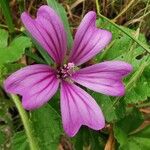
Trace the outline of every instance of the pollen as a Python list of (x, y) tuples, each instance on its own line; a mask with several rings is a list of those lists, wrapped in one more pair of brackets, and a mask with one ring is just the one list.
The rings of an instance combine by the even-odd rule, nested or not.
[(67, 63), (69, 64), (64, 64), (64, 65), (58, 68), (57, 69), (57, 78), (60, 79), (66, 79), (72, 76), (72, 73), (74, 73), (74, 69), (75, 67), (74, 63)]

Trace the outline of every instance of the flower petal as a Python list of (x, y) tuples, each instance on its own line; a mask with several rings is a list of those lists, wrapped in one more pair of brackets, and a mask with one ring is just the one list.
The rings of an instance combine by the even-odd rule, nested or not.
[(129, 74), (132, 70), (132, 66), (129, 64), (122, 61), (108, 61), (87, 67), (83, 69), (79, 70), (73, 74), (72, 79), (76, 82), (90, 89), (107, 95), (116, 96), (120, 96), (124, 95), (125, 89), (123, 84), (122, 81), (121, 81), (123, 77)]
[(75, 36), (75, 38), (73, 48), (71, 54), (69, 58), (69, 62), (72, 62), (77, 65), (80, 65), (89, 60), (94, 56), (100, 52), (100, 51), (106, 47), (111, 40), (112, 35), (109, 31), (96, 28), (96, 13), (92, 11), (88, 13), (87, 13), (83, 19), (79, 27)]
[(73, 136), (77, 133), (81, 126), (81, 125), (85, 125), (93, 129), (98, 130), (102, 129), (105, 125), (105, 122), (103, 114), (100, 108), (93, 98), (87, 93), (83, 90), (74, 84), (63, 81), (61, 85), (61, 110), (62, 116), (63, 126), (67, 134), (72, 137)]
[(59, 84), (59, 82), (56, 77), (54, 70), (53, 70), (47, 65), (32, 65), (23, 68), (14, 73), (5, 80), (4, 85), (5, 90), (10, 93), (19, 94), (22, 96), (23, 96), (22, 103), (24, 108), (28, 110), (38, 108), (48, 101), (56, 92), (58, 88)]
[(62, 63), (67, 49), (67, 43), (65, 30), (62, 22), (59, 17), (53, 9), (48, 6), (44, 5), (38, 9), (38, 10), (36, 19), (32, 19), (26, 12), (22, 13), (21, 17), (22, 21), (26, 28), (30, 33), (37, 41), (49, 54), (56, 63), (58, 64)]

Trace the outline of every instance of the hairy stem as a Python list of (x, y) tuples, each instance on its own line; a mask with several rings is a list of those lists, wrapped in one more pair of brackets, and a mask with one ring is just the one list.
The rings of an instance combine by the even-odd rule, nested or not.
[(19, 113), (24, 126), (25, 131), (28, 139), (29, 145), (31, 150), (39, 150), (39, 148), (35, 139), (34, 134), (33, 136), (33, 131), (31, 127), (31, 125), (29, 121), (29, 119), (26, 112), (23, 108), (21, 103), (17, 95), (11, 94), (11, 97), (15, 104), (17, 108)]

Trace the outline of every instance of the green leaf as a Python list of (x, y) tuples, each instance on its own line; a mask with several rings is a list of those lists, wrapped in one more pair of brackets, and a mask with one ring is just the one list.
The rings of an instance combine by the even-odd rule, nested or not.
[(4, 56), (0, 59), (0, 64), (11, 63), (9, 62), (14, 62), (20, 59), (24, 53), (25, 49), (26, 48), (31, 46), (30, 40), (26, 37), (20, 36), (22, 37), (19, 37), (15, 39), (14, 40), (9, 46), (5, 48), (1, 48), (0, 51), (0, 56)]
[(12, 136), (12, 141), (11, 150), (29, 150), (29, 146), (26, 135), (24, 131), (19, 132), (15, 133), (13, 137)]
[(7, 46), (8, 34), (8, 32), (2, 29), (0, 29), (0, 48), (3, 48)]
[(113, 108), (113, 103), (111, 99), (107, 96), (102, 95), (97, 93), (94, 93), (94, 95), (92, 95), (98, 103), (99, 104), (101, 109), (102, 109), (103, 112), (107, 122), (111, 122), (117, 119), (117, 115), (116, 114), (114, 106)]
[(128, 89), (126, 93), (126, 97), (125, 95), (124, 100), (126, 103), (127, 104), (132, 104), (140, 102), (147, 100), (150, 95), (150, 86), (149, 84), (150, 80), (149, 75), (150, 71), (149, 67), (149, 63), (148, 61), (143, 63), (139, 66), (141, 66), (137, 72), (140, 71), (141, 69), (142, 73), (142, 74), (139, 72), (140, 74), (141, 75), (136, 77), (136, 73), (134, 77), (133, 75), (133, 80), (135, 77), (136, 81), (135, 79), (136, 82), (133, 82), (129, 88)]
[(52, 150), (57, 149), (59, 141), (60, 135), (63, 133), (61, 125), (61, 120), (60, 116), (51, 106), (47, 104), (48, 105), (43, 106), (43, 107), (36, 110), (31, 113), (31, 119), (35, 134), (38, 140), (39, 146), (42, 148), (40, 149), (48, 150)]
[[(102, 60), (112, 60), (116, 59), (117, 60), (121, 60), (129, 62), (133, 65), (135, 71), (138, 69), (139, 65), (144, 58), (144, 57), (143, 53), (145, 52), (143, 48), (142, 48), (138, 45), (133, 42), (130, 37), (126, 35), (119, 30), (111, 24), (110, 24), (106, 22), (102, 19), (98, 19), (97, 21), (97, 25), (112, 32), (113, 35), (112, 44), (108, 50), (107, 51), (106, 53), (104, 50), (105, 55), (104, 55)], [(120, 26), (122, 29), (134, 36), (136, 35), (136, 31), (122, 26)], [(140, 33), (138, 37), (139, 40), (146, 45), (147, 44), (146, 39), (144, 35)], [(95, 57), (99, 60), (101, 58), (101, 54), (100, 54)], [(134, 46), (132, 51), (130, 51), (130, 49), (133, 45)], [(140, 56), (141, 54), (141, 58), (139, 59), (136, 57)]]
[(147, 127), (143, 129), (137, 133), (134, 134), (129, 136), (129, 137), (125, 144), (120, 147), (119, 149), (122, 150), (149, 150), (150, 148), (150, 141), (149, 143), (150, 135), (150, 126), (147, 126)]
[(102, 135), (98, 132), (83, 126), (80, 130), (75, 137), (73, 137), (72, 141), (73, 141), (75, 149), (78, 150), (88, 149), (90, 146), (90, 150), (99, 150), (104, 149), (105, 142), (106, 142), (102, 137)]
[(89, 132), (87, 128), (85, 127), (86, 128), (83, 127), (82, 126), (76, 136), (72, 138), (72, 140), (74, 144), (75, 149), (79, 150), (83, 150), (83, 147), (88, 147), (89, 145)]
[(133, 109), (129, 109), (125, 117), (118, 122), (117, 121), (116, 126), (122, 127), (121, 128), (124, 132), (129, 133), (135, 130), (136, 129), (143, 123), (144, 119), (141, 113), (137, 108), (131, 108)]
[(133, 104), (147, 100), (147, 99), (150, 95), (150, 87), (149, 83), (150, 83), (148, 79), (144, 76), (144, 75), (143, 73), (142, 77), (140, 77), (132, 89), (127, 91), (126, 94), (126, 96), (124, 98), (125, 103), (128, 104)]
[[(0, 33), (1, 32), (5, 33), (1, 35), (0, 34), (0, 39), (3, 39), (3, 42), (0, 43), (1, 44), (0, 47), (0, 54), (1, 58), (0, 61), (0, 65), (7, 63), (15, 62), (16, 61), (20, 59), (24, 53), (25, 49), (31, 46), (31, 44), (30, 39), (24, 36), (20, 36), (16, 38), (7, 46), (7, 43), (6, 45), (8, 38), (7, 40), (8, 36), (7, 33), (2, 30), (0, 29)], [(4, 37), (2, 36), (5, 35)]]
[(104, 95), (94, 92), (93, 94), (92, 92), (92, 97), (96, 100), (103, 112), (106, 120), (108, 122), (112, 122), (121, 118), (124, 117), (126, 109), (125, 110), (125, 106), (123, 102), (121, 102), (117, 105), (114, 105), (114, 100), (110, 100), (112, 99), (108, 96)]
[(73, 40), (70, 29), (67, 17), (67, 15), (64, 8), (63, 8), (61, 4), (60, 4), (55, 0), (47, 0), (48, 5), (52, 7), (58, 14), (61, 18), (63, 22), (67, 35), (68, 44), (68, 48), (71, 48)]
[(133, 109), (129, 109), (128, 112), (124, 118), (115, 123), (114, 128), (114, 135), (120, 145), (120, 147), (124, 146), (126, 143), (127, 145), (127, 143), (131, 136), (134, 131), (143, 123), (144, 119), (142, 115), (139, 111), (138, 109), (134, 108)]
[(3, 83), (3, 80), (7, 79), (5, 78), (7, 77), (14, 72), (20, 69), (25, 66), (24, 64), (12, 63), (8, 63), (6, 64), (0, 65), (0, 83), (4, 84)]
[[(139, 70), (139, 66), (147, 61), (147, 56), (144, 49), (140, 46), (132, 41), (130, 37), (123, 33), (111, 24), (106, 22), (102, 19), (98, 19), (97, 21), (97, 25), (108, 30), (112, 32), (113, 36), (113, 39), (112, 44), (102, 55), (100, 54), (96, 56), (96, 58), (98, 61), (105, 60), (119, 60), (128, 62), (133, 66), (133, 70), (132, 72), (124, 81), (126, 84), (126, 86), (134, 74), (136, 72)], [(150, 96), (150, 88), (148, 78), (145, 77), (144, 73), (143, 73), (139, 75), (138, 79), (134, 81), (131, 88), (126, 90), (125, 96), (122, 99), (126, 104), (133, 103), (131, 104), (136, 103), (144, 101)], [(128, 28), (121, 26), (120, 27), (131, 35), (132, 35), (137, 38), (137, 32)], [(139, 33), (138, 38), (141, 42), (148, 46), (144, 34)], [(146, 70), (147, 70), (148, 66), (147, 68), (143, 68)]]
[(104, 149), (104, 146), (106, 141), (104, 141), (104, 138), (103, 140), (99, 132), (89, 129), (90, 134), (89, 132), (90, 136), (89, 138), (91, 150), (97, 150)]

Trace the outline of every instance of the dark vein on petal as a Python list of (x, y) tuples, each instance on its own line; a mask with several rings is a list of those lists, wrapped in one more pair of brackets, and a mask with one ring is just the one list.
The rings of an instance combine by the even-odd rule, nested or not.
[[(83, 43), (85, 44), (79, 49), (80, 45), (78, 48), (78, 50), (75, 54), (74, 58), (76, 58), (77, 56), (77, 58), (82, 56), (83, 55), (83, 51), (85, 51), (87, 46), (88, 46), (90, 42), (94, 35), (94, 34), (93, 32), (91, 36), (89, 36), (89, 39), (85, 42), (87, 43)], [(88, 31), (87, 31), (84, 36), (86, 36), (87, 33), (88, 35)]]
[[(50, 84), (54, 82), (53, 78), (54, 80), (54, 76), (42, 89), (38, 91), (31, 95), (33, 96), (37, 94), (37, 93), (41, 93), (48, 87), (52, 85)], [(52, 81), (52, 82), (51, 83), (51, 81)], [(31, 88), (31, 90), (32, 90), (32, 89)]]
[[(10, 87), (14, 85), (12, 84), (17, 84), (17, 83), (22, 81), (23, 80), (24, 80), (29, 77), (32, 77), (30, 76), (37, 74), (35, 72), (27, 75), (23, 75), (25, 76), (20, 77), (20, 79), (16, 78), (15, 81), (14, 81), (10, 84), (9, 85)], [(44, 71), (42, 71), (40, 72), (36, 72), (39, 73), (43, 73)], [(47, 72), (49, 71), (45, 71), (46, 73)], [(49, 75), (51, 75), (50, 73)]]
[(42, 35), (35, 23), (35, 21), (33, 24), (36, 29), (39, 33), (43, 39), (43, 40), (46, 44), (50, 51), (49, 52), (51, 51), (55, 60), (56, 62), (57, 60), (57, 58), (55, 52), (50, 48), (48, 43), (47, 42), (47, 41), (44, 36), (45, 35)]
[[(84, 37), (86, 33), (91, 26), (91, 24), (93, 21), (94, 19), (95, 21), (95, 17), (93, 17), (89, 23), (86, 29), (83, 33), (81, 37), (79, 38), (81, 39), (78, 44), (76, 48), (75, 46), (76, 49), (73, 49), (72, 52), (71, 57), (75, 58), (78, 53), (79, 53), (78, 50), (79, 46), (83, 40)], [(73, 55), (73, 56), (72, 57), (72, 55)]]
[[(85, 99), (82, 96), (84, 95), (85, 96), (85, 94), (83, 93), (82, 89), (80, 89), (81, 90), (81, 92), (76, 91), (77, 89), (74, 89), (74, 91), (76, 94), (83, 102), (85, 104), (88, 113), (89, 113), (89, 117), (91, 113), (90, 112), (89, 110), (92, 110), (92, 108), (86, 102)], [(81, 95), (80, 95), (82, 93), (83, 95), (81, 96)], [(87, 122), (83, 119), (84, 121)], [(87, 98), (89, 98), (86, 96)], [(78, 88), (78, 87), (75, 87)], [(80, 94), (79, 94), (80, 93)]]
[[(46, 94), (45, 94), (44, 98), (48, 95), (50, 90), (54, 87), (55, 82), (50, 83), (50, 81), (44, 89), (43, 87), (43, 91), (42, 89), (39, 95), (36, 93), (37, 94), (35, 102), (36, 107), (37, 106), (36, 102), (37, 104), (37, 97), (41, 95), (40, 94), (47, 88), (50, 88)], [(48, 96), (51, 97), (51, 96), (52, 95)], [(33, 94), (32, 96), (34, 96)], [(51, 79), (51, 81), (52, 81), (52, 80)], [(52, 85), (52, 83), (53, 83), (53, 84)], [(39, 92), (38, 91), (38, 93), (39, 93)], [(44, 100), (44, 102), (45, 102), (45, 101)]]
[[(72, 122), (72, 126), (74, 124), (73, 121), (72, 116), (71, 118), (71, 114), (70, 111), (71, 113), (70, 106), (71, 106), (69, 102), (70, 100), (69, 99), (69, 95), (68, 97), (69, 92), (65, 92), (68, 90), (67, 86), (64, 85), (63, 89), (64, 87), (64, 91), (63, 91), (66, 96), (68, 109), (69, 113), (68, 111), (69, 117), (71, 119), (68, 119)], [(70, 124), (69, 122), (68, 124)], [(69, 127), (70, 129), (70, 126)]]
[[(60, 55), (59, 54), (58, 49), (55, 42), (54, 41), (48, 30), (44, 27), (43, 23), (41, 21), (39, 22), (43, 25), (39, 25), (42, 26), (40, 27), (44, 29), (42, 30), (46, 30), (46, 32), (52, 43), (55, 49), (55, 50), (52, 51), (55, 51), (56, 50), (56, 54), (58, 57), (58, 59), (60, 59)], [(56, 33), (55, 35), (57, 39), (57, 42), (60, 40), (58, 39)], [(52, 25), (51, 22), (50, 24)], [(52, 50), (52, 48), (50, 49)], [(48, 21), (48, 23), (49, 23), (49, 22)]]
[[(97, 46), (98, 42), (101, 38), (102, 37), (98, 38), (94, 45), (91, 46), (88, 50), (87, 52), (86, 47), (89, 47), (89, 44), (87, 45), (86, 46), (82, 52), (81, 53), (83, 54), (78, 56), (80, 57), (77, 57), (76, 61), (78, 61), (84, 58), (82, 57), (85, 57), (86, 58), (88, 54), (89, 56), (89, 53), (91, 53), (93, 49)], [(90, 44), (90, 41), (89, 42)]]
[[(60, 59), (62, 57), (62, 53), (63, 53), (62, 47), (63, 48), (63, 43), (62, 42), (63, 42), (64, 38), (62, 38), (62, 36), (59, 38), (58, 34), (62, 35), (63, 34), (63, 30), (62, 31), (59, 24), (57, 24), (58, 25), (59, 31), (61, 31), (61, 33), (59, 33), (57, 31), (54, 24), (53, 23), (51, 16), (49, 16), (49, 19), (44, 16), (41, 14), (42, 17), (45, 18), (49, 22), (51, 20), (50, 24), (53, 26), (53, 28), (56, 34), (55, 34), (58, 40), (58, 43), (59, 43), (59, 49), (58, 49), (58, 54), (60, 54)], [(59, 49), (62, 51), (62, 53), (59, 52)], [(60, 39), (61, 37), (62, 39)], [(49, 20), (49, 19), (51, 19)], [(61, 43), (60, 42), (61, 42)]]
[[(109, 84), (99, 83), (98, 82), (93, 82), (92, 80), (86, 80), (86, 79), (82, 79), (82, 80), (76, 80), (76, 82), (78, 82), (79, 84), (84, 84), (84, 82), (87, 82), (92, 84), (96, 84), (101, 86), (109, 86), (109, 87), (114, 87), (114, 86), (112, 86), (112, 84), (110, 85)], [(113, 80), (113, 81), (116, 81), (117, 83), (121, 83), (120, 81), (117, 80)], [(83, 82), (80, 82), (83, 81)], [(114, 84), (114, 83), (113, 83)], [(115, 87), (116, 87), (116, 86)], [(118, 87), (118, 86), (117, 86)]]

